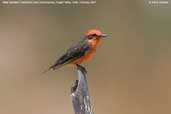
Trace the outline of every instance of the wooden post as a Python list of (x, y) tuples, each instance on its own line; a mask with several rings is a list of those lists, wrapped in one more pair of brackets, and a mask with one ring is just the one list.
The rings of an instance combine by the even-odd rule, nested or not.
[(76, 114), (93, 114), (93, 112), (91, 106), (90, 98), (88, 89), (86, 75), (86, 71), (84, 67), (78, 65), (77, 68), (78, 76), (78, 80), (75, 81), (75, 85), (71, 87), (71, 92), (72, 102), (75, 113)]

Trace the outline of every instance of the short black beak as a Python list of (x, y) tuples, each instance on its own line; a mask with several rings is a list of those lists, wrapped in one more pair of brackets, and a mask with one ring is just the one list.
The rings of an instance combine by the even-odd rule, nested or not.
[(106, 34), (102, 34), (101, 37), (108, 37), (108, 35)]

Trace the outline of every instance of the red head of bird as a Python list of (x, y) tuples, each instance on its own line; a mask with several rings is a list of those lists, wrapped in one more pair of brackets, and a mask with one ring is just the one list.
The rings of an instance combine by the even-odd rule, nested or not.
[(107, 37), (107, 35), (102, 33), (100, 30), (96, 29), (91, 29), (89, 30), (84, 34), (88, 37), (92, 36), (94, 38), (98, 38)]
[(96, 48), (96, 47), (102, 38), (107, 37), (107, 35), (102, 33), (100, 30), (96, 29), (92, 29), (88, 30), (85, 34), (86, 37), (91, 44), (92, 48)]

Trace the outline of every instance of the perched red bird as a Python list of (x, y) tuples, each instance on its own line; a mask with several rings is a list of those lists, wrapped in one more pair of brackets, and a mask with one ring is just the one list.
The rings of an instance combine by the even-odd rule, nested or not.
[(102, 33), (100, 30), (94, 29), (90, 29), (92, 30), (88, 30), (85, 34), (84, 38), (75, 45), (69, 48), (66, 52), (66, 53), (61, 56), (53, 65), (49, 67), (49, 70), (52, 69), (54, 70), (60, 68), (62, 66), (69, 64), (75, 65), (83, 68), (85, 68), (80, 65), (80, 64), (88, 59), (95, 53), (97, 46), (102, 38), (105, 37), (107, 37), (107, 35)]

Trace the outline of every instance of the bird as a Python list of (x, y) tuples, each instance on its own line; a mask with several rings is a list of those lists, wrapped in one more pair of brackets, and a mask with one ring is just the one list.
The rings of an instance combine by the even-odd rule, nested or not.
[(62, 67), (62, 66), (69, 65), (75, 65), (80, 68), (84, 71), (87, 72), (83, 66), (81, 64), (90, 58), (91, 58), (91, 57), (96, 51), (96, 49), (101, 40), (102, 39), (108, 36), (107, 35), (107, 34), (102, 33), (100, 30), (96, 29), (91, 29), (86, 32), (85, 33), (84, 37), (76, 44), (72, 46), (60, 57), (57, 60), (54, 64), (49, 67), (47, 71), (51, 70), (55, 70)]

